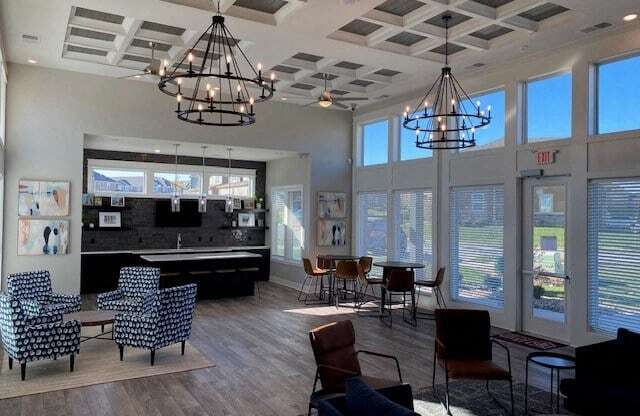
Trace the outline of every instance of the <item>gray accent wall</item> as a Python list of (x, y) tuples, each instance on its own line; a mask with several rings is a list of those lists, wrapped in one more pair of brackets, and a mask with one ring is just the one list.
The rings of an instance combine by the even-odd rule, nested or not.
[[(258, 120), (255, 125), (239, 128), (204, 127), (181, 122), (174, 117), (174, 102), (159, 92), (154, 84), (135, 80), (121, 80), (100, 76), (15, 64), (9, 64), (6, 147), (5, 218), (3, 238), (4, 274), (24, 270), (51, 269), (55, 289), (67, 292), (79, 292), (80, 271), (83, 159), (83, 143), (85, 134), (141, 138), (286, 150), (310, 155), (310, 195), (315, 195), (318, 190), (343, 190), (351, 194), (351, 169), (347, 162), (351, 157), (352, 117), (350, 112), (307, 108), (275, 101), (256, 106)], [(71, 184), (71, 230), (69, 255), (61, 256), (17, 256), (17, 186), (20, 178), (69, 180)], [(315, 231), (312, 226), (307, 233), (309, 255), (316, 255)]]

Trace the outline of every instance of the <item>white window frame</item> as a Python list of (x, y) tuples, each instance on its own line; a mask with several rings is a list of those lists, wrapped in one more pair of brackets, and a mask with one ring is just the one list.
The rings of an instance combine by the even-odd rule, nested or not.
[[(359, 166), (367, 168), (370, 167), (378, 167), (387, 165), (393, 161), (393, 158), (389, 151), (389, 146), (394, 139), (393, 130), (395, 125), (393, 118), (385, 117), (374, 119), (363, 122), (358, 125), (359, 136), (358, 141), (360, 146), (359, 153)], [(364, 164), (365, 146), (365, 136), (364, 132), (367, 125), (375, 124), (381, 122), (387, 122), (387, 143), (385, 151), (386, 153), (386, 162), (367, 165)]]
[[(397, 137), (396, 149), (397, 153), (397, 162), (401, 163), (406, 162), (410, 162), (429, 159), (434, 157), (434, 152), (435, 151), (431, 150), (431, 155), (417, 158), (407, 159), (402, 159), (402, 133), (403, 129), (406, 130), (403, 125), (404, 119), (403, 115), (398, 115), (395, 119), (397, 120), (397, 124), (398, 128), (396, 133)], [(430, 149), (422, 149), (426, 151)]]
[(291, 203), (291, 192), (301, 192), (301, 207), (302, 217), (300, 223), (302, 227), (301, 244), (301, 258), (305, 257), (306, 243), (306, 231), (305, 227), (306, 223), (304, 185), (289, 185), (287, 186), (279, 186), (271, 188), (271, 199), (270, 203), (271, 207), (271, 216), (270, 237), (272, 250), (271, 251), (271, 260), (283, 263), (297, 265), (301, 264), (301, 259), (294, 259), (293, 256), (292, 232), (286, 223), (284, 250), (285, 248), (284, 256), (277, 255), (275, 252), (277, 233), (277, 226), (275, 218), (276, 214), (276, 210), (273, 204), (273, 200), (276, 194), (283, 192), (287, 194), (287, 200), (285, 206)]
[[(502, 138), (503, 145), (499, 147), (494, 147), (484, 148), (479, 144), (474, 147), (463, 149), (454, 150), (453, 152), (459, 153), (463, 153), (481, 151), (494, 151), (497, 149), (504, 149), (506, 145), (507, 137), (508, 134), (507, 129), (507, 89), (505, 85), (501, 85), (477, 92), (468, 95), (474, 106), (476, 101), (479, 96), (486, 95), (502, 91), (504, 94), (505, 99), (505, 103), (504, 126), (503, 124), (504, 134)], [(481, 103), (481, 110), (482, 108), (482, 101)]]
[[(169, 199), (172, 194), (155, 193), (153, 189), (154, 173), (173, 173), (176, 165), (165, 163), (137, 162), (100, 159), (88, 159), (87, 164), (86, 176), (87, 180), (87, 192), (93, 193), (97, 196), (106, 196), (119, 195), (131, 197), (160, 199), (165, 198)], [(143, 172), (145, 176), (144, 189), (143, 193), (101, 192), (94, 192), (93, 186), (92, 173), (94, 169), (115, 169), (128, 171)], [(195, 165), (178, 165), (178, 174), (190, 174), (200, 177), (201, 188), (199, 194), (187, 194), (181, 195), (181, 198), (190, 199), (198, 199), (202, 193), (206, 182), (207, 190), (209, 181), (211, 176), (221, 176), (225, 177), (229, 172), (233, 176), (246, 176), (251, 178), (251, 183), (252, 195), (247, 198), (255, 198), (256, 170), (235, 168), (229, 169), (221, 167), (206, 166), (204, 170), (206, 181), (202, 177), (202, 167)], [(224, 200), (227, 196), (211, 195), (207, 195), (207, 199), (212, 200)]]
[(640, 129), (625, 130), (601, 133), (599, 129), (599, 110), (598, 106), (599, 88), (599, 81), (600, 67), (607, 64), (640, 57), (640, 53), (633, 51), (593, 62), (589, 67), (589, 83), (588, 106), (588, 130), (590, 138), (609, 137), (635, 137), (640, 133)]
[[(573, 73), (571, 69), (564, 70), (560, 70), (545, 74), (532, 77), (523, 82), (521, 86), (521, 100), (519, 108), (519, 111), (521, 119), (521, 127), (522, 131), (519, 133), (523, 144), (532, 143), (537, 143), (570, 140), (573, 136)], [(529, 133), (528, 118), (529, 109), (528, 106), (528, 96), (529, 84), (533, 82), (541, 81), (558, 76), (564, 75), (568, 73), (571, 77), (570, 112), (570, 135), (566, 137), (546, 137), (534, 138), (537, 140), (530, 141)]]

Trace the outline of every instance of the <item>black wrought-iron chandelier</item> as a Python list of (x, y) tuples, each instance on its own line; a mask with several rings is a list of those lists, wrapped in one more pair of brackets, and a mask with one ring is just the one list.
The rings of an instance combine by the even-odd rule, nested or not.
[[(181, 120), (202, 125), (221, 126), (244, 126), (254, 124), (256, 120), (254, 104), (271, 99), (274, 92), (274, 73), (267, 79), (263, 78), (262, 64), (253, 65), (225, 24), (225, 19), (220, 13), (219, 0), (217, 14), (212, 17), (212, 22), (191, 48), (187, 50), (170, 72), (165, 63), (160, 73), (161, 77), (158, 86), (162, 92), (175, 98), (177, 102), (176, 115)], [(204, 52), (196, 48), (202, 41), (206, 41), (206, 48)], [(193, 63), (196, 57), (202, 58), (200, 64)], [(243, 75), (242, 70), (251, 72), (249, 76)]]
[(460, 149), (476, 146), (475, 135), (476, 130), (489, 124), (491, 120), (491, 106), (482, 111), (479, 102), (474, 103), (454, 76), (448, 63), (448, 31), (451, 15), (444, 14), (443, 18), (445, 26), (445, 64), (439, 77), (418, 103), (414, 109), (407, 107), (404, 113), (403, 127), (414, 131), (416, 135), (416, 144), (417, 148), (434, 149)]

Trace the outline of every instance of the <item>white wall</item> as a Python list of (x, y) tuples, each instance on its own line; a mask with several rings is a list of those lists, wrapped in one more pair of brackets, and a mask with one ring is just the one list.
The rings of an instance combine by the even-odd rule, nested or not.
[[(435, 243), (438, 266), (448, 266), (449, 191), (452, 186), (503, 183), (505, 192), (505, 222), (504, 235), (505, 271), (505, 309), (491, 311), (493, 324), (514, 330), (520, 326), (519, 298), (521, 289), (521, 180), (517, 178), (518, 171), (535, 168), (532, 150), (549, 148), (558, 150), (556, 164), (545, 168), (545, 176), (569, 175), (568, 251), (568, 268), (572, 277), (568, 289), (568, 311), (569, 327), (567, 333), (556, 335), (576, 345), (601, 340), (602, 336), (589, 331), (587, 319), (587, 180), (600, 177), (640, 176), (640, 131), (591, 137), (588, 133), (589, 72), (592, 64), (613, 57), (632, 52), (640, 52), (640, 30), (635, 30), (595, 39), (588, 43), (570, 45), (545, 54), (519, 59), (507, 64), (458, 77), (469, 94), (500, 87), (506, 90), (506, 135), (504, 148), (459, 153), (436, 151), (434, 158), (407, 162), (395, 161), (384, 167), (354, 167), (353, 188), (354, 202), (359, 191), (379, 188), (391, 191), (397, 189), (431, 187), (438, 202), (434, 209), (436, 239)], [(573, 82), (572, 137), (566, 140), (519, 145), (517, 138), (516, 107), (518, 85), (527, 79), (561, 70), (571, 70)], [(359, 124), (381, 118), (393, 117), (401, 113), (406, 105), (414, 106), (425, 90), (420, 87), (414, 95), (394, 98), (358, 112), (354, 120), (354, 153), (359, 147), (357, 138)], [(353, 224), (357, 223), (357, 210), (354, 210)], [(462, 307), (479, 306), (466, 304), (457, 304)]]
[[(198, 126), (178, 121), (173, 114), (174, 102), (159, 92), (154, 84), (130, 80), (123, 80), (29, 66), (10, 64), (9, 71), (6, 160), (4, 250), (4, 275), (15, 271), (45, 268), (52, 270), (55, 289), (71, 292), (79, 291), (80, 265), (82, 167), (83, 140), (85, 134), (131, 137), (280, 149), (309, 154), (312, 158), (310, 192), (326, 187), (349, 191), (351, 176), (350, 167), (344, 162), (351, 156), (351, 113), (308, 108), (275, 102), (257, 105), (258, 122), (253, 126), (238, 128), (222, 128)], [(20, 178), (64, 179), (71, 181), (71, 230), (70, 253), (65, 256), (17, 256), (17, 185)], [(310, 250), (315, 251), (314, 240), (310, 239)]]

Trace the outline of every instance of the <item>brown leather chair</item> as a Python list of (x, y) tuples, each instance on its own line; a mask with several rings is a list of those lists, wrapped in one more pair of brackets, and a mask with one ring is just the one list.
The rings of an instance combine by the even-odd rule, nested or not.
[[(350, 261), (341, 261), (337, 263), (334, 277), (335, 283), (335, 305), (338, 306), (341, 291), (345, 300), (348, 293), (353, 294), (354, 302), (354, 308), (357, 307), (358, 290), (357, 289), (358, 282), (363, 276), (362, 268), (358, 262), (348, 260)], [(350, 283), (351, 289), (347, 289)], [(342, 284), (343, 288), (339, 288)]]
[[(449, 379), (464, 379), (485, 380), (488, 395), (501, 405), (493, 396), (489, 388), (489, 380), (496, 380), (508, 381), (510, 385), (511, 403), (511, 414), (514, 415), (513, 382), (511, 368), (510, 352), (508, 348), (490, 336), (490, 317), (488, 311), (463, 309), (435, 309), (436, 333), (432, 382), (435, 394), (435, 385), (436, 367), (440, 365), (445, 371), (445, 407), (450, 415)], [(503, 348), (507, 355), (508, 370), (503, 369), (493, 361), (492, 348), (494, 344)]]
[[(403, 384), (399, 363), (396, 357), (364, 350), (355, 350), (355, 331), (351, 321), (345, 320), (324, 325), (313, 329), (309, 332), (309, 336), (317, 368), (312, 392), (309, 404), (309, 414), (312, 408), (317, 408), (317, 401), (345, 394), (345, 383), (348, 378), (359, 376), (374, 389), (384, 388)], [(361, 375), (362, 370), (358, 359), (359, 353), (389, 359), (395, 362), (398, 375), (398, 381)], [(321, 390), (317, 390), (318, 380), (321, 384)]]
[[(330, 270), (314, 267), (308, 258), (302, 258), (303, 266), (306, 276), (299, 289), (298, 300), (306, 304), (312, 303), (308, 301), (316, 302), (321, 301), (324, 290), (324, 277), (329, 276)], [(313, 285), (314, 289), (311, 293), (312, 296), (308, 293), (304, 291), (305, 286), (308, 281), (309, 283), (308, 287)]]
[(440, 267), (434, 280), (416, 280), (415, 285), (417, 288), (416, 307), (414, 310), (414, 319), (434, 319), (434, 314), (431, 312), (425, 312), (419, 313), (418, 309), (420, 294), (420, 288), (423, 287), (432, 289), (432, 292), (435, 297), (438, 308), (447, 308), (446, 304), (441, 288), (444, 281), (444, 277), (446, 269), (445, 267)]
[(367, 291), (371, 286), (371, 296), (375, 298), (375, 294), (373, 290), (373, 286), (383, 284), (383, 279), (378, 277), (371, 277), (370, 274), (372, 268), (373, 258), (369, 256), (361, 256), (358, 262), (360, 265), (362, 270), (362, 274), (360, 283), (359, 300), (359, 307), (366, 302)]
[[(415, 325), (416, 322), (414, 318), (415, 303), (414, 274), (413, 270), (405, 270), (395, 269), (391, 271), (384, 285), (386, 292), (387, 299), (385, 303), (389, 318), (389, 325), (392, 326), (393, 320), (392, 305), (393, 307), (392, 297), (398, 295), (402, 295), (403, 315), (403, 320), (411, 325)], [(411, 319), (407, 320), (405, 316), (406, 308), (406, 297), (409, 293), (411, 297), (411, 306), (410, 315)]]

